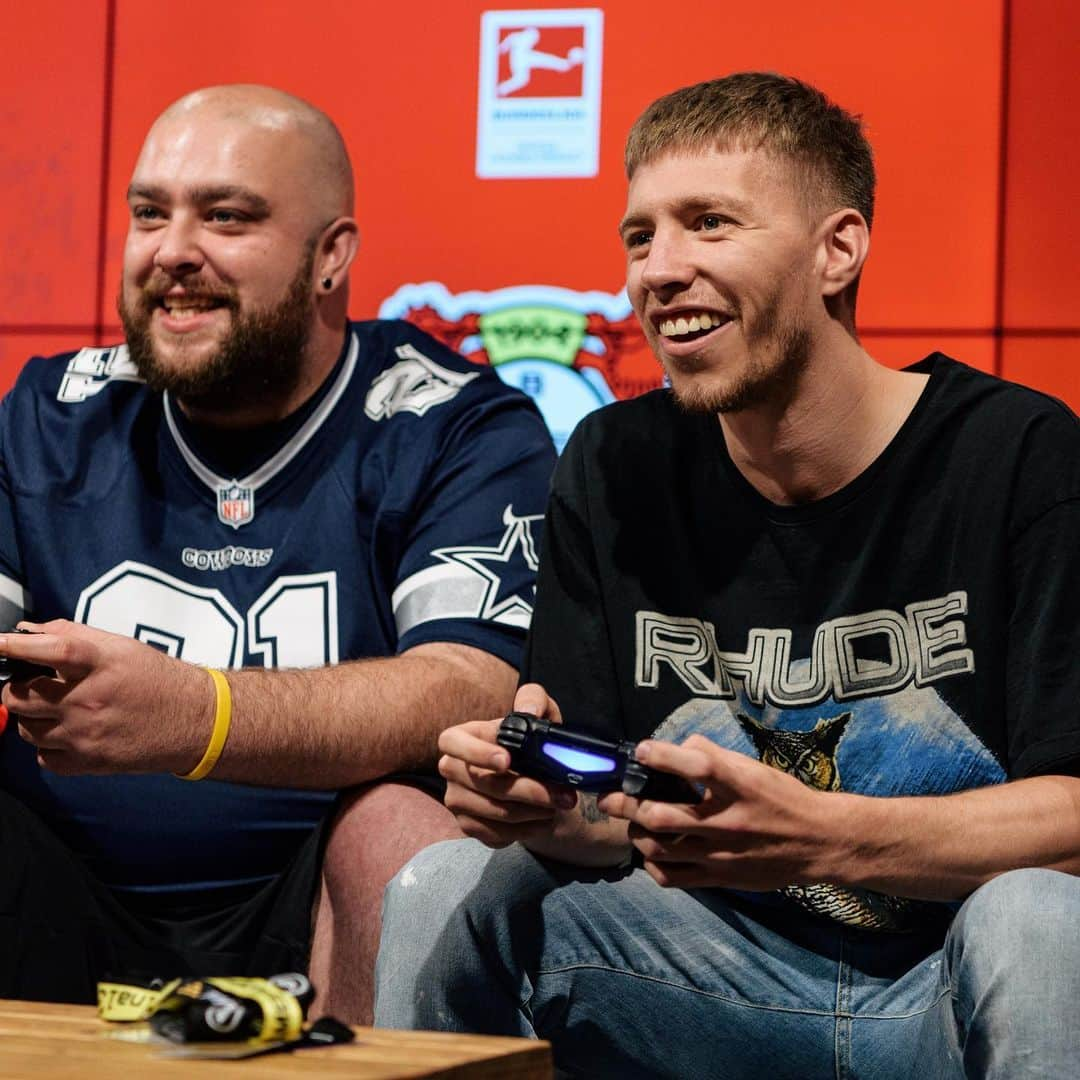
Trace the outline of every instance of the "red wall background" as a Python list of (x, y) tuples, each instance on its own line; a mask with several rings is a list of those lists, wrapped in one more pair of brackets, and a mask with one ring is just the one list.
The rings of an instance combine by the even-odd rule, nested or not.
[[(605, 14), (599, 174), (592, 179), (480, 180), (474, 175), (480, 14), (496, 5), (475, 0), (416, 0), (395, 4), (357, 0), (188, 0), (179, 7), (146, 0), (43, 0), (5, 11), (0, 39), (0, 389), (7, 389), (27, 356), (117, 340), (114, 298), (126, 220), (123, 192), (143, 134), (162, 107), (193, 87), (244, 80), (274, 84), (317, 103), (339, 122), (356, 163), (363, 248), (353, 279), (353, 313), (369, 317), (405, 282), (440, 281), (453, 293), (537, 284), (616, 293), (622, 285), (622, 256), (614, 228), (623, 208), (622, 141), (630, 122), (651, 99), (675, 87), (738, 69), (777, 69), (809, 80), (865, 118), (879, 160), (880, 188), (871, 259), (860, 295), (861, 334), (870, 351), (891, 364), (911, 362), (935, 346), (972, 364), (1056, 394), (1080, 411), (1080, 316), (1077, 312), (1080, 223), (1073, 194), (1080, 169), (1080, 93), (1075, 75), (1080, 6), (1065, 0), (915, 0), (893, 5), (836, 5), (823, 11), (797, 0), (778, 0), (738, 10), (707, 0), (682, 0), (675, 19), (647, 0), (596, 2)], [(569, 6), (534, 0), (534, 8)]]

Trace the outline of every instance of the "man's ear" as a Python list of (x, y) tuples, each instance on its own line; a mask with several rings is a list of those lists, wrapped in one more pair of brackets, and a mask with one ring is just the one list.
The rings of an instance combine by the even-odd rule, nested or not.
[(318, 242), (315, 261), (315, 277), (317, 281), (332, 280), (336, 286), (342, 283), (358, 250), (359, 244), (359, 230), (356, 221), (349, 217), (341, 217), (334, 220), (323, 232)]
[(848, 208), (833, 212), (822, 222), (821, 249), (822, 262), (821, 269), (822, 295), (827, 297), (838, 296), (857, 281), (869, 252), (869, 228), (863, 216), (855, 209)]

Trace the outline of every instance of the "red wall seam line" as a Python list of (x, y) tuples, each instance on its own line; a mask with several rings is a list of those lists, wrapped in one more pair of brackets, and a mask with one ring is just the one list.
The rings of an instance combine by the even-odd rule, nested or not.
[(97, 260), (97, 279), (94, 316), (94, 344), (101, 344), (105, 330), (103, 312), (106, 284), (105, 280), (108, 242), (108, 211), (115, 60), (116, 0), (107, 0), (104, 70), (103, 112)]
[(1003, 371), (1003, 359), (1006, 262), (1006, 227), (1010, 93), (1012, 13), (1012, 0), (1003, 0), (1002, 9), (1001, 72), (999, 134), (995, 285), (994, 308), (995, 339), (993, 353), (994, 374), (1001, 378)]

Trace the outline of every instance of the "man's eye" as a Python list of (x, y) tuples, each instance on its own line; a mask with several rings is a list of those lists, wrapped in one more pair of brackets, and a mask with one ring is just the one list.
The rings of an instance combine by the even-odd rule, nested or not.
[(705, 214), (700, 219), (700, 225), (703, 230), (714, 230), (720, 228), (726, 223), (726, 219), (716, 214)]
[(137, 221), (142, 222), (152, 222), (158, 220), (162, 215), (160, 210), (156, 207), (145, 205), (138, 205), (131, 208), (132, 217)]
[(208, 216), (213, 223), (227, 225), (238, 224), (242, 219), (240, 214), (234, 210), (218, 208), (211, 211)]
[(649, 243), (652, 238), (652, 233), (647, 231), (637, 231), (627, 235), (625, 242), (627, 248), (639, 247)]

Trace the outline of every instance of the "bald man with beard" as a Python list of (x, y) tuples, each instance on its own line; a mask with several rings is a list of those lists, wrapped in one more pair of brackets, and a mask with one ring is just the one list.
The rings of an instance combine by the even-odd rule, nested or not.
[(433, 768), (438, 733), (449, 725), (509, 707), (532, 597), (541, 516), (554, 454), (542, 421), (527, 399), (404, 322), (348, 322), (348, 273), (358, 246), (351, 165), (339, 131), (324, 113), (289, 94), (258, 86), (222, 86), (192, 92), (165, 110), (148, 133), (128, 188), (130, 219), (118, 304), (126, 342), (30, 363), (0, 408), (0, 624), (31, 632), (0, 634), (0, 655), (41, 666), (17, 669), (2, 694), (11, 717), (0, 744), (0, 996), (88, 1002), (105, 972), (236, 974), (308, 969), (319, 993), (314, 1010), (369, 1021), (382, 887), (414, 851), (460, 832), (439, 799)]

